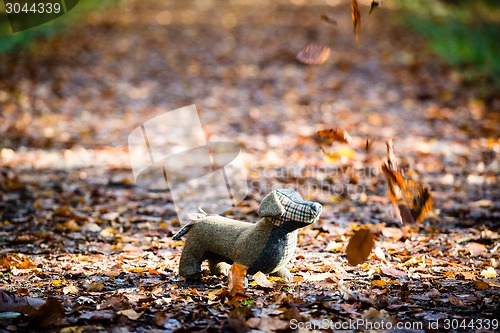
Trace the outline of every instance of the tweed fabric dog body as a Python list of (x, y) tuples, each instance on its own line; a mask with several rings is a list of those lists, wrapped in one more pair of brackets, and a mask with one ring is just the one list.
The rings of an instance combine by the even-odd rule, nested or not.
[(231, 264), (236, 263), (246, 266), (249, 274), (254, 274), (259, 271), (281, 277), (286, 280), (291, 280), (291, 275), (285, 266), (293, 256), (297, 243), (297, 229), (317, 221), (321, 212), (321, 204), (314, 202), (304, 201), (296, 191), (281, 189), (270, 192), (263, 200), (259, 208), (259, 215), (264, 218), (256, 224), (229, 219), (217, 215), (204, 217), (191, 223), (183, 228), (172, 238), (177, 239), (188, 232), (188, 236), (181, 256), (178, 273), (182, 276), (191, 276), (201, 271), (201, 263), (208, 258), (210, 271), (214, 274), (227, 274)]

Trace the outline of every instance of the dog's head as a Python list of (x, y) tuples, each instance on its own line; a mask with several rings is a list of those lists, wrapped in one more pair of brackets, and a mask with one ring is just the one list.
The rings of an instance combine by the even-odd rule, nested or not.
[(262, 201), (259, 208), (259, 216), (272, 219), (273, 223), (289, 231), (295, 230), (313, 223), (318, 220), (323, 207), (318, 202), (306, 201), (295, 191), (286, 189), (277, 189), (268, 194)]

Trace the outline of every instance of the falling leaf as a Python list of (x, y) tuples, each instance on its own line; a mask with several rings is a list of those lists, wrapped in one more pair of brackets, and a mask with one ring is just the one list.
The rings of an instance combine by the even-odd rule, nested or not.
[(371, 252), (374, 245), (374, 241), (371, 232), (367, 229), (362, 228), (355, 232), (353, 236), (352, 236), (346, 249), (346, 253), (349, 264), (355, 266), (362, 263), (367, 259)]
[(367, 139), (365, 141), (365, 148), (364, 148), (367, 153), (370, 152), (372, 146), (374, 142), (373, 140)]
[(361, 18), (359, 8), (357, 1), (358, 0), (351, 0), (351, 10), (353, 26), (355, 36), (356, 40), (359, 40), (358, 31), (362, 30), (361, 29)]
[(379, 7), (379, 2), (377, 1), (372, 1), (370, 9), (369, 14), (370, 15), (374, 9)]
[(274, 287), (274, 283), (269, 280), (264, 273), (263, 273), (259, 271), (253, 277), (258, 286), (262, 287), (263, 288), (267, 288), (271, 289)]
[(331, 18), (325, 14), (321, 14), (320, 18), (324, 21), (331, 24), (338, 25), (337, 21)]
[(310, 44), (305, 47), (297, 54), (296, 58), (299, 62), (310, 65), (317, 65), (325, 63), (328, 59), (330, 55), (330, 48), (322, 45), (316, 44)]
[(321, 130), (316, 132), (316, 137), (319, 144), (323, 144), (329, 146), (330, 146), (335, 142), (345, 143), (348, 144), (350, 143), (352, 139), (350, 135), (346, 131), (342, 129), (337, 128), (335, 129), (329, 129)]
[(405, 223), (422, 222), (428, 212), (432, 211), (432, 195), (429, 189), (422, 184), (411, 180), (406, 180), (400, 172), (396, 170), (397, 166), (393, 150), (392, 140), (386, 141), (387, 151), (387, 160), (382, 166), (382, 170), (388, 182), (388, 196), (392, 203), (396, 211), (399, 216), (400, 222)]
[(238, 294), (243, 294), (244, 296), (245, 288), (244, 286), (246, 274), (249, 267), (236, 263), (231, 266), (228, 276), (228, 291), (230, 296), (235, 296)]

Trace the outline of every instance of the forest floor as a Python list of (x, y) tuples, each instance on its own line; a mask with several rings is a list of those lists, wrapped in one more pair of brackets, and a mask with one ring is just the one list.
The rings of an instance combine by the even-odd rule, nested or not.
[[(0, 57), (0, 290), (0, 332), (40, 329), (63, 332), (278, 331), (344, 328), (351, 331), (383, 323), (391, 331), (412, 332), (453, 329), (457, 331), (492, 332), (499, 330), (500, 300), (500, 186), (500, 101), (476, 99), (473, 87), (462, 85), (456, 72), (425, 51), (425, 43), (393, 23), (394, 12), (383, 5), (368, 16), (368, 6), (361, 6), (362, 26), (358, 41), (354, 40), (349, 1), (258, 1), (132, 1), (90, 14), (64, 34), (36, 43), (31, 50)], [(275, 187), (295, 188), (304, 198), (320, 202), (324, 208), (319, 222), (299, 231), (299, 246), (290, 266), (294, 282), (250, 280), (246, 299), (232, 300), (222, 296), (228, 279), (205, 274), (200, 281), (188, 284), (176, 273), (184, 242), (171, 240), (180, 227), (170, 193), (151, 192), (135, 185), (126, 145), (129, 133), (147, 119), (190, 104), (196, 104), (208, 140), (239, 143), (248, 170), (249, 194), (243, 202), (223, 215), (241, 220), (256, 221), (259, 201)], [(387, 182), (379, 167), (386, 158), (385, 140), (393, 139), (396, 159), (407, 176), (431, 187), (434, 208), (421, 223), (399, 224), (387, 193)], [(349, 266), (344, 251), (352, 233), (361, 226), (370, 229), (376, 244), (370, 259), (357, 266)], [(352, 136), (350, 146), (336, 144), (325, 157), (315, 139), (317, 130), (341, 128)], [(322, 65), (303, 65), (294, 56), (311, 41), (331, 47), (331, 57)], [(337, 21), (336, 25), (321, 20), (322, 13)]]

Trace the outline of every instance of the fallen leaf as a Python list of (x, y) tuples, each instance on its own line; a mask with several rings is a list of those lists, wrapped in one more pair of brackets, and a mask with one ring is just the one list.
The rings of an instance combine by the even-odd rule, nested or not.
[(135, 310), (131, 309), (125, 309), (127, 310), (123, 310), (116, 312), (119, 314), (121, 314), (125, 316), (131, 320), (136, 320), (140, 318), (144, 312), (136, 312)]
[(47, 302), (41, 299), (30, 297), (21, 297), (6, 291), (0, 288), (0, 312), (17, 312), (25, 314), (32, 316), (36, 315), (37, 311)]
[(471, 242), (466, 245), (466, 249), (469, 251), (472, 256), (477, 256), (488, 252), (488, 251), (485, 245), (479, 243), (473, 242)]
[(491, 266), (486, 269), (487, 270), (482, 270), (480, 274), (482, 276), (486, 278), (496, 278), (497, 276), (496, 270), (492, 267)]
[(262, 287), (263, 288), (267, 288), (271, 289), (274, 287), (274, 283), (269, 280), (264, 273), (263, 273), (259, 271), (253, 277), (258, 286)]
[(402, 228), (384, 227), (382, 230), (382, 235), (388, 238), (390, 238), (396, 241), (400, 240), (403, 236), (404, 234), (403, 230), (400, 229)]
[(371, 281), (371, 286), (374, 287), (383, 287), (387, 285), (387, 282), (383, 280), (375, 280)]
[(230, 296), (235, 296), (238, 294), (244, 294), (245, 290), (244, 284), (247, 271), (249, 267), (236, 263), (231, 266), (228, 276), (228, 292)]
[(229, 326), (233, 329), (234, 332), (241, 332), (243, 333), (249, 331), (249, 327), (246, 320), (244, 311), (240, 309), (247, 309), (245, 308), (236, 308), (229, 312), (228, 317), (228, 322)]
[(64, 309), (61, 303), (57, 299), (53, 298), (49, 298), (44, 305), (40, 307), (35, 316), (32, 323), (40, 327), (56, 326), (60, 324), (65, 315)]
[(63, 288), (63, 294), (67, 295), (70, 294), (77, 294), (79, 292), (78, 288), (74, 285), (68, 285)]
[(400, 270), (388, 267), (381, 267), (381, 272), (386, 275), (396, 278), (406, 278), (408, 277), (408, 273), (405, 272)]
[(85, 320), (92, 320), (96, 321), (101, 320), (109, 320), (115, 318), (116, 314), (114, 310), (99, 310), (97, 311), (91, 311), (82, 313), (79, 317), (80, 319)]
[(481, 290), (488, 289), (490, 287), (489, 284), (483, 281), (479, 280), (475, 280), (471, 282), (476, 289)]
[(289, 329), (290, 325), (288, 321), (286, 321), (273, 317), (264, 315), (259, 318), (258, 317), (254, 317), (247, 320), (247, 323), (250, 328), (258, 329), (266, 332), (286, 330)]
[(374, 241), (371, 232), (367, 229), (362, 228), (355, 232), (353, 236), (352, 236), (346, 249), (346, 253), (349, 264), (355, 266), (362, 263), (367, 259), (371, 252), (374, 245)]
[(381, 261), (385, 263), (386, 261), (385, 255), (382, 248), (380, 247), (376, 247), (374, 253), (375, 257)]
[(89, 283), (86, 283), (82, 286), (88, 291), (102, 291), (105, 287), (103, 283), (97, 282), (93, 282)]
[(458, 297), (454, 295), (450, 295), (448, 298), (451, 304), (458, 306), (465, 306), (466, 304)]

